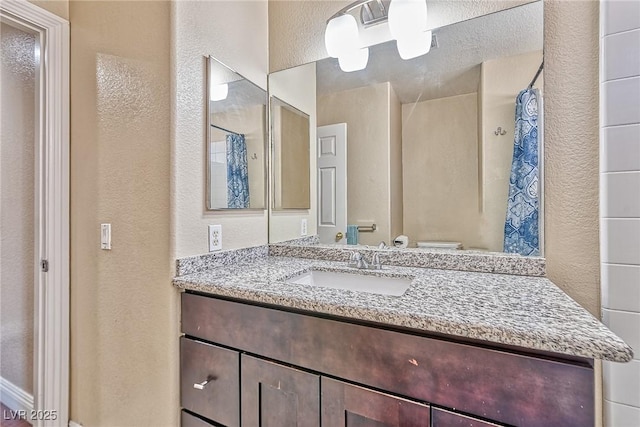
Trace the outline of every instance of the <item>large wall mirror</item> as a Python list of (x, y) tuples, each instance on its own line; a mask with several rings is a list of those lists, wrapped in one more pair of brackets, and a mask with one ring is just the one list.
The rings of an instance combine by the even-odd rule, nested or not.
[(206, 205), (208, 210), (225, 210), (266, 209), (266, 126), (267, 96), (266, 91), (210, 56), (207, 61), (208, 76), (207, 147), (206, 168), (207, 166)]
[[(345, 243), (343, 226), (353, 224), (367, 230), (375, 223), (375, 232), (359, 232), (359, 244), (377, 245), (383, 241), (389, 244), (398, 235), (407, 235), (411, 246), (462, 248), (466, 250), (519, 253), (523, 255), (541, 255), (543, 248), (543, 167), (542, 163), (543, 35), (543, 1), (538, 1), (432, 30), (432, 48), (428, 54), (409, 60), (400, 59), (395, 40), (370, 47), (367, 67), (362, 71), (342, 72), (337, 59), (329, 58), (316, 62), (316, 107), (317, 137), (316, 164), (317, 188), (311, 188), (312, 195), (317, 198), (318, 234), (322, 243)], [(321, 170), (327, 163), (322, 155), (332, 146), (337, 154), (345, 152), (342, 166), (329, 163), (334, 173)]]

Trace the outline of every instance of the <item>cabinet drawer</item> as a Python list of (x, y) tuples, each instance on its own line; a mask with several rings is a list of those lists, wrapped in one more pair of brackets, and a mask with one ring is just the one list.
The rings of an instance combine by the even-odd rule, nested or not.
[(230, 427), (237, 427), (239, 423), (239, 363), (239, 353), (183, 337), (181, 341), (181, 403), (183, 407), (202, 416)]
[(457, 410), (502, 423), (523, 426), (585, 426), (594, 424), (594, 383), (593, 368), (586, 365), (542, 358), (363, 325), (191, 294), (182, 294), (182, 325), (184, 333), (262, 356), (367, 386)]
[(322, 425), (327, 427), (340, 426), (377, 427), (430, 427), (430, 406), (404, 399), (332, 379), (322, 377), (321, 384)]
[(499, 427), (499, 425), (480, 420), (470, 417), (437, 408), (432, 408), (432, 426), (435, 427)]

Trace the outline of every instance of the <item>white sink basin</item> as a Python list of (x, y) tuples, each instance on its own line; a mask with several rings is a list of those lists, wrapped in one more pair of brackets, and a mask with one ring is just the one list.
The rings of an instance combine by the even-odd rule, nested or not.
[(404, 294), (411, 284), (412, 279), (407, 277), (397, 277), (377, 276), (343, 272), (311, 270), (302, 273), (286, 280), (286, 283), (293, 284), (305, 285), (372, 293), (377, 294), (399, 296)]

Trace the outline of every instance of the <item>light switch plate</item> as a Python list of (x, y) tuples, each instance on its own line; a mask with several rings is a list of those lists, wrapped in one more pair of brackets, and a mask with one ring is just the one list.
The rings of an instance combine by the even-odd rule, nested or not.
[(300, 235), (303, 236), (307, 236), (308, 231), (307, 230), (307, 219), (305, 218), (303, 219), (301, 219), (301, 228)]
[(109, 223), (102, 223), (101, 226), (101, 249), (104, 250), (111, 250), (111, 224)]
[(210, 252), (222, 249), (222, 225), (208, 225), (209, 245), (209, 250)]

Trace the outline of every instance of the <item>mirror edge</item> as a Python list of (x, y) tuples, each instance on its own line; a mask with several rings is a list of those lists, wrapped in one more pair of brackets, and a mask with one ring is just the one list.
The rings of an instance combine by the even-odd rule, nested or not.
[[(305, 116), (309, 122), (309, 145), (311, 145), (311, 115), (290, 104), (274, 95), (268, 94), (268, 118), (269, 122), (268, 126), (269, 132), (270, 154), (269, 155), (270, 164), (269, 176), (271, 183), (270, 185), (269, 202), (271, 212), (281, 213), (292, 212), (290, 213), (309, 212), (311, 209), (311, 179), (309, 180), (310, 184), (308, 202), (307, 200), (308, 207), (286, 208), (279, 208), (276, 206), (275, 193), (276, 180), (274, 176), (275, 170), (275, 155), (276, 155), (274, 134), (272, 118), (273, 117), (272, 108), (272, 98), (281, 103), (282, 105), (290, 108), (301, 115)], [(312, 156), (311, 147), (309, 147), (309, 156)], [(309, 178), (311, 178), (311, 169), (309, 166)]]

